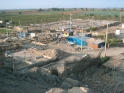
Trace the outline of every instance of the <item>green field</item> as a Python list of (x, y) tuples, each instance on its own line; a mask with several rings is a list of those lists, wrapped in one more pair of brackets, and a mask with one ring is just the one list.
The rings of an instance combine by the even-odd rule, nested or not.
[(61, 20), (65, 20), (69, 19), (69, 14), (67, 14), (63, 15), (62, 12), (57, 11), (53, 12), (55, 11), (51, 12), (52, 11), (48, 12), (33, 12), (35, 13), (27, 12), (28, 13), (25, 12), (21, 14), (15, 13), (3, 13), (5, 14), (1, 13), (0, 14), (0, 20), (12, 20), (14, 24), (15, 25), (19, 25), (19, 20), (20, 22), (21, 25), (25, 25), (34, 24), (41, 23), (41, 19), (43, 23), (50, 22), (55, 22)]
[(1, 29), (0, 28), (0, 33), (3, 33), (1, 34), (8, 32), (6, 31), (11, 32), (11, 30)]
[[(72, 14), (72, 18), (75, 19), (92, 19), (92, 16), (94, 16), (94, 20), (112, 20), (119, 21), (120, 17), (119, 16), (120, 13), (116, 11), (40, 11), (34, 10), (30, 11), (32, 10), (28, 11), (21, 11), (17, 10), (19, 11), (8, 11), (2, 12), (1, 10), (0, 15), (0, 20), (10, 20), (8, 21), (12, 20), (14, 26), (18, 26), (19, 25), (19, 21), (20, 21), (20, 25), (25, 25), (36, 24), (41, 23), (41, 19), (42, 21), (42, 23), (54, 22), (62, 20), (69, 20), (70, 14), (70, 13)], [(124, 22), (124, 16), (122, 16), (122, 22)]]
[(108, 15), (114, 16), (118, 15), (119, 17), (120, 13), (117, 11), (90, 11), (85, 13), (83, 13), (87, 15), (94, 14), (96, 16), (101, 16), (99, 15), (104, 16), (110, 16)]
[[(87, 19), (92, 19), (92, 16), (94, 16), (94, 20), (107, 20), (120, 21), (120, 12), (118, 11), (86, 11), (88, 12), (78, 13), (81, 17), (82, 16)], [(121, 16), (121, 21), (124, 22), (124, 17), (122, 13)]]

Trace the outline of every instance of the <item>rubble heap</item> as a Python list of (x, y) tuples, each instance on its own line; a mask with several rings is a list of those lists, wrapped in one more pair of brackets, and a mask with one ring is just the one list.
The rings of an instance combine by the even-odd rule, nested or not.
[(48, 49), (40, 52), (42, 53), (40, 54), (53, 58), (61, 58), (69, 56), (70, 54), (64, 51), (57, 49)]

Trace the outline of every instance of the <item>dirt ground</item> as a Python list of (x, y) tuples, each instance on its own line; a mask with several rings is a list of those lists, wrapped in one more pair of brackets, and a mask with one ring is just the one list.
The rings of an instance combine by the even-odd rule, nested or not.
[[(9, 73), (5, 70), (1, 69), (0, 72), (1, 70), (0, 77), (1, 75), (0, 80), (0, 93), (28, 93), (26, 92), (31, 93), (44, 93), (53, 87), (57, 87), (52, 85), (51, 85), (41, 78), (40, 80), (34, 79), (29, 78), (31, 77), (26, 77), (22, 75), (23, 76), (17, 76), (19, 75), (15, 76), (11, 75), (11, 73), (14, 73), (10, 71)], [(63, 41), (62, 40), (61, 43), (54, 44), (56, 43), (48, 45), (48, 47), (51, 47), (53, 49), (60, 49), (69, 53), (71, 53), (71, 55), (76, 55), (74, 56), (80, 57), (84, 55), (84, 54), (88, 54), (92, 57), (96, 57), (101, 50), (101, 49), (89, 51), (89, 50), (85, 48), (82, 51), (77, 49), (79, 48), (76, 46), (69, 45), (67, 42)], [(119, 48), (121, 47), (109, 47), (111, 48), (107, 49), (106, 55), (109, 56), (113, 56), (118, 55), (122, 53), (124, 53), (124, 49), (123, 47)], [(49, 68), (53, 66), (59, 66), (59, 72), (62, 72), (63, 68), (63, 60), (66, 58), (64, 58), (57, 62), (59, 63), (55, 65), (56, 64), (51, 64), (46, 66), (45, 68)], [(29, 45), (24, 45), (25, 48), (34, 47), (39, 47), (41, 46), (36, 46), (31, 44)], [(104, 50), (102, 53), (102, 56), (104, 56)], [(62, 42), (64, 42), (63, 44)]]
[[(45, 75), (39, 74), (39, 68), (34, 68), (30, 70), (30, 73), (24, 74), (20, 74), (10, 70), (6, 70), (2, 68), (0, 68), (0, 93), (55, 93), (53, 92), (46, 92), (53, 88), (60, 88), (61, 83), (60, 85), (58, 82), (58, 85), (54, 84), (55, 82), (52, 83), (45, 79)], [(58, 69), (59, 73), (63, 73), (64, 69), (64, 62), (68, 57), (72, 56), (72, 59), (75, 55), (75, 57), (79, 58), (85, 55), (86, 54), (91, 56), (89, 57), (96, 57), (102, 49), (94, 50), (88, 50), (87, 48), (83, 48), (82, 51), (79, 46), (75, 45), (71, 45), (64, 39), (62, 39), (60, 43), (58, 43), (55, 41), (50, 43), (45, 46), (41, 46), (32, 44), (31, 43), (27, 43), (23, 45), (23, 49), (33, 48), (37, 48), (41, 54), (46, 54), (42, 51), (44, 51), (48, 49), (52, 51), (58, 55), (62, 57), (57, 61), (57, 62), (49, 64), (45, 66), (43, 66), (43, 68), (48, 69), (54, 67), (55, 67)], [(114, 77), (109, 76), (112, 75), (113, 72), (111, 71), (107, 74), (104, 75), (100, 77), (99, 74), (100, 72), (101, 74), (102, 70), (101, 68), (95, 68), (94, 73), (93, 71), (92, 79), (90, 75), (88, 77), (87, 74), (88, 72), (92, 71), (93, 68), (89, 68), (87, 71), (86, 75), (82, 75), (82, 80), (79, 79), (80, 82), (83, 82), (82, 86), (85, 87), (89, 86), (88, 88), (94, 89), (94, 90), (98, 92), (92, 92), (90, 93), (124, 93), (124, 92), (116, 92), (112, 92), (107, 88), (116, 89), (116, 87), (118, 87), (119, 86), (121, 90), (121, 86), (120, 82), (118, 86), (116, 84), (122, 80), (124, 76), (121, 72), (116, 71)], [(106, 55), (107, 56), (114, 56), (124, 53), (124, 47), (115, 46), (113, 47), (107, 48)], [(111, 29), (112, 32), (115, 32), (115, 29), (121, 26), (121, 25), (117, 26), (108, 28)], [(102, 57), (105, 55), (103, 50), (101, 55)], [(57, 50), (61, 51), (59, 52), (58, 52), (59, 54), (56, 53)], [(104, 30), (100, 32), (103, 33), (104, 33), (105, 29)], [(54, 92), (57, 93), (63, 93), (61, 92)], [(53, 54), (49, 52), (49, 55)], [(100, 87), (99, 83), (100, 81), (101, 85)], [(99, 92), (100, 90), (103, 92)], [(87, 82), (84, 81), (87, 80)], [(110, 85), (113, 84), (113, 86)], [(68, 93), (67, 90), (66, 93)], [(104, 86), (107, 85), (109, 86)], [(55, 54), (54, 56), (56, 56)], [(94, 87), (95, 85), (95, 89)], [(74, 93), (76, 93), (75, 91)]]
[(0, 72), (1, 72), (0, 75), (1, 75), (0, 78), (0, 93), (45, 93), (48, 89), (49, 91), (49, 87), (51, 87), (49, 84), (41, 79), (41, 81), (38, 81), (34, 79), (30, 79), (29, 77), (26, 78), (22, 76), (18, 76), (14, 75), (10, 72), (8, 73), (5, 69), (1, 69)]

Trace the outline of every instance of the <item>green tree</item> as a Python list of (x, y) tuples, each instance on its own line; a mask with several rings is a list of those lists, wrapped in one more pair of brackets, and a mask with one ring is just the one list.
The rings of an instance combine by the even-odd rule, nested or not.
[(116, 44), (117, 40), (114, 38), (110, 39), (107, 40), (108, 49), (110, 46), (111, 45), (112, 45)]
[(105, 7), (103, 10), (104, 11), (106, 11)]
[(123, 8), (121, 8), (121, 13), (123, 10)]
[(114, 16), (117, 18), (120, 16), (116, 15)]
[(94, 16), (95, 15), (91, 13), (90, 16)]
[(109, 9), (108, 7), (108, 11), (111, 11), (110, 7)]
[(22, 12), (19, 12), (19, 14), (22, 14)]
[(64, 8), (61, 8), (62, 11), (64, 11)]
[(94, 31), (96, 29), (94, 27), (90, 27), (90, 32)]
[(76, 8), (73, 9), (76, 11)]
[(97, 36), (100, 40), (101, 39), (105, 40), (105, 35), (99, 35)]
[(3, 23), (9, 22), (9, 20), (4, 20)]
[(114, 9), (113, 7), (113, 11), (116, 11), (115, 7)]
[(108, 15), (108, 17), (111, 17), (111, 15)]
[(39, 10), (38, 8), (38, 11), (42, 11), (44, 10), (40, 8)]
[(2, 11), (3, 15), (5, 12), (6, 11)]

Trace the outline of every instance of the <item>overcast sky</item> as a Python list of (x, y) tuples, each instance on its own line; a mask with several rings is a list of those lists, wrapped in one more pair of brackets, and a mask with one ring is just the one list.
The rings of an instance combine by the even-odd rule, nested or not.
[(60, 8), (123, 8), (124, 6), (124, 0), (0, 0), (0, 9), (27, 9), (42, 8), (51, 8), (55, 7)]

